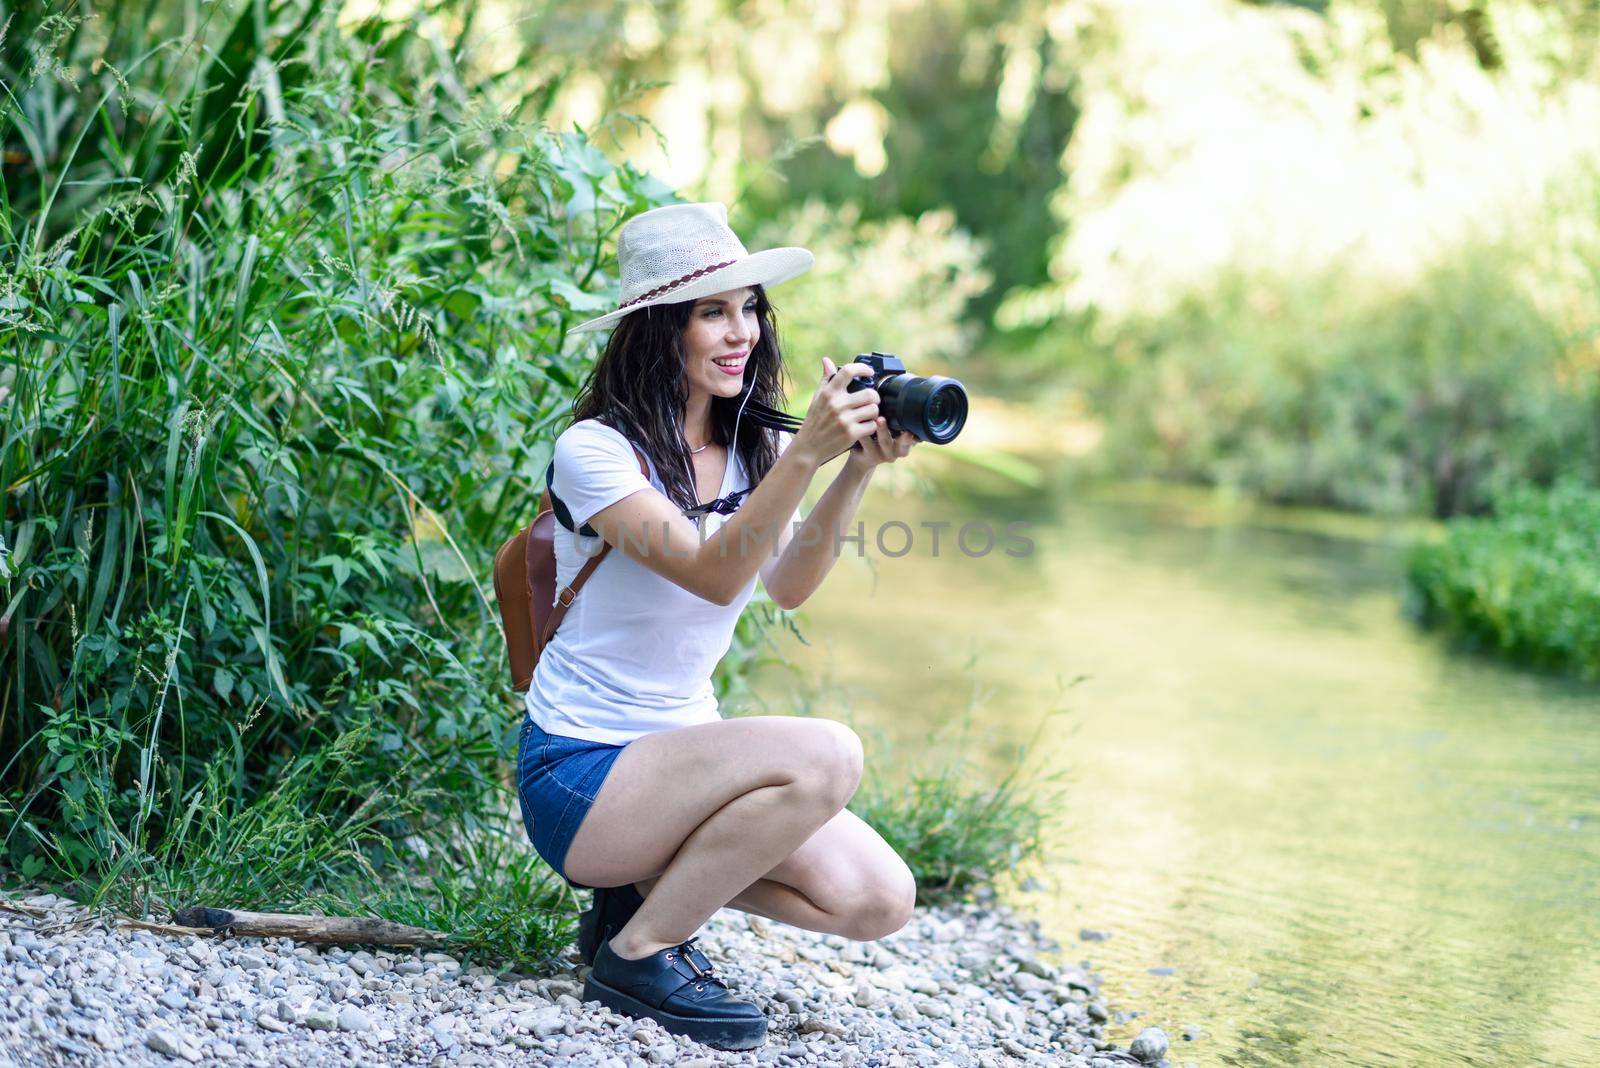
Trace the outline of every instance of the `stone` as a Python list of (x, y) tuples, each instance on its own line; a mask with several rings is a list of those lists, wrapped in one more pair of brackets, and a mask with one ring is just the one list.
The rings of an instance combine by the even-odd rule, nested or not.
[(338, 1028), (338, 1017), (329, 1009), (315, 1008), (306, 1012), (300, 1021), (303, 1026), (309, 1029), (331, 1031)]
[(1046, 980), (1055, 981), (1057, 969), (1033, 956), (1022, 955), (1017, 958), (1018, 972), (1030, 974)]
[(147, 1033), (145, 1043), (148, 1048), (172, 1058), (198, 1062), (200, 1058), (200, 1051), (197, 1045), (182, 1034), (164, 1027), (155, 1027)]
[(278, 1033), (286, 1033), (289, 1029), (288, 1025), (274, 1010), (267, 1010), (256, 1016), (255, 1021), (260, 1028)]
[(367, 1015), (360, 1009), (353, 1006), (346, 1006), (339, 1011), (337, 1018), (337, 1025), (339, 1030), (347, 1032), (365, 1032), (370, 1028), (371, 1024)]
[(1155, 1063), (1165, 1057), (1169, 1047), (1168, 1039), (1160, 1028), (1151, 1026), (1142, 1030), (1130, 1045), (1129, 1052), (1141, 1061), (1148, 1064)]
[(1011, 976), (1012, 985), (1019, 991), (1025, 994), (1049, 992), (1053, 991), (1053, 985), (1050, 981), (1028, 972), (1019, 971)]
[(840, 1039), (847, 1038), (848, 1034), (845, 1028), (834, 1022), (808, 1016), (799, 1025), (798, 1032), (802, 1035), (813, 1033), (824, 1033)]
[(520, 1030), (543, 1038), (562, 1030), (566, 1022), (566, 1015), (558, 1006), (548, 1006), (543, 1008), (523, 1012), (514, 1017), (512, 1023)]

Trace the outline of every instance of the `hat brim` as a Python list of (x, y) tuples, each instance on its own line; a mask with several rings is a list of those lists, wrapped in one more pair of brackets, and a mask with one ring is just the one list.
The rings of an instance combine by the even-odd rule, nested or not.
[(604, 329), (615, 324), (628, 314), (653, 305), (683, 302), (712, 294), (755, 285), (771, 286), (798, 276), (811, 268), (815, 259), (809, 250), (796, 247), (782, 247), (756, 252), (725, 267), (717, 269), (667, 293), (594, 318), (569, 328), (569, 334)]

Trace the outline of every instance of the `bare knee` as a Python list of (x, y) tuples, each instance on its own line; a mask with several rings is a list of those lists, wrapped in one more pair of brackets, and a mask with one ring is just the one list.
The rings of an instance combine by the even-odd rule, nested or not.
[(798, 755), (797, 781), (835, 810), (843, 808), (854, 794), (860, 782), (864, 766), (864, 749), (857, 733), (845, 724), (830, 720), (814, 720), (806, 744)]
[(841, 933), (854, 940), (869, 941), (885, 937), (903, 928), (912, 916), (915, 904), (916, 886), (912, 872), (902, 864), (897, 870), (892, 870), (864, 882), (845, 915), (847, 929)]

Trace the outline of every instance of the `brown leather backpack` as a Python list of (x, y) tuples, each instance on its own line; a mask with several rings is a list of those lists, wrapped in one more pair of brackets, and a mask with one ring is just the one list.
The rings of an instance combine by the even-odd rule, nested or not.
[[(495, 594), (502, 618), (514, 689), (518, 694), (527, 690), (536, 664), (579, 590), (613, 547), (605, 542), (597, 554), (588, 559), (571, 582), (556, 595), (556, 561), (554, 547), (557, 519), (552, 494), (547, 486), (540, 499), (535, 521), (502, 544), (495, 554), (493, 576)], [(642, 476), (649, 480), (649, 471), (645, 455), (634, 445)], [(584, 532), (593, 532), (585, 523)]]

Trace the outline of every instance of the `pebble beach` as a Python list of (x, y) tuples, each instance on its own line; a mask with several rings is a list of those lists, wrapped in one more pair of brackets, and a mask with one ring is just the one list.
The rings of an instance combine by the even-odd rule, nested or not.
[(1120, 1050), (1104, 1038), (1109, 1015), (1088, 961), (1068, 961), (1036, 923), (1004, 904), (986, 903), (919, 909), (905, 929), (865, 944), (724, 909), (700, 930), (698, 943), (737, 996), (756, 1001), (770, 1020), (768, 1041), (755, 1051), (721, 1052), (580, 1000), (587, 971), (572, 948), (546, 973), (498, 972), (442, 953), (307, 945), (286, 939), (216, 938), (155, 932), (87, 912), (58, 895), (14, 894), (0, 901), (0, 1062), (22, 1065), (118, 1065), (233, 1064), (244, 1066), (400, 1065), (449, 1066), (556, 1064), (605, 1068), (710, 1068), (715, 1065), (1061, 1065), (1089, 1068), (1140, 1065), (1168, 1068), (1166, 1035), (1152, 1026)]

